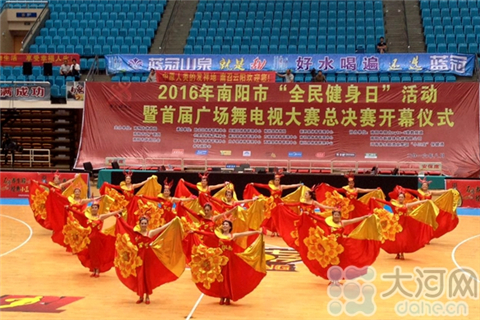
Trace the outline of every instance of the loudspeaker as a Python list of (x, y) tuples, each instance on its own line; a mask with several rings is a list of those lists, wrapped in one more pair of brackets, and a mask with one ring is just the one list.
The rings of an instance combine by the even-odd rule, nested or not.
[(23, 62), (23, 75), (28, 76), (32, 75), (32, 62)]
[(83, 163), (84, 170), (88, 172), (93, 172), (93, 167), (91, 163), (92, 162), (85, 162), (87, 163)]
[(44, 63), (44, 76), (52, 76), (53, 74), (53, 70), (52, 63)]
[(120, 169), (118, 162), (115, 161), (111, 163), (112, 169)]

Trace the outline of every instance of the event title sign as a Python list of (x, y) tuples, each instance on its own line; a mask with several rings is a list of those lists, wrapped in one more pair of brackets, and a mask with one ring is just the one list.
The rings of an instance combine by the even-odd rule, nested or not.
[(470, 176), (476, 173), (479, 166), (478, 83), (394, 84), (346, 84), (268, 83), (216, 84), (194, 83), (89, 83), (87, 87), (84, 128), (77, 166), (90, 160), (96, 168), (104, 166), (105, 157), (140, 158), (159, 158), (180, 157), (188, 159), (230, 157), (235, 160), (246, 156), (252, 159), (278, 159), (299, 158), (305, 160), (332, 160), (347, 156), (352, 161), (371, 159), (378, 161), (442, 162), (445, 173), (461, 176)]

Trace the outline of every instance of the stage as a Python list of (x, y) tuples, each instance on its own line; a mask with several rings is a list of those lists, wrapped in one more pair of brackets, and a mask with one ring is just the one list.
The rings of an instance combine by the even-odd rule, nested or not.
[[(378, 175), (360, 174), (355, 176), (355, 183), (358, 188), (375, 188), (380, 187), (386, 194), (394, 189), (395, 185), (400, 185), (405, 188), (416, 189), (419, 187), (418, 176), (410, 175)], [(209, 176), (209, 184), (214, 185), (229, 181), (235, 185), (235, 190), (238, 196), (242, 197), (245, 186), (251, 182), (267, 184), (269, 180), (273, 179), (274, 173), (257, 173), (211, 172)], [(342, 175), (320, 174), (287, 174), (280, 180), (283, 185), (302, 183), (309, 187), (322, 183), (327, 183), (335, 187), (341, 187), (347, 185), (347, 179)], [(194, 184), (200, 180), (197, 172), (169, 171), (141, 170), (133, 170), (132, 182), (137, 183), (143, 181), (152, 175), (156, 175), (161, 184), (166, 178), (175, 180), (173, 188), (174, 190), (179, 179), (183, 179)], [(100, 188), (105, 181), (118, 186), (124, 179), (124, 170), (106, 169), (99, 171), (98, 177), (97, 188)], [(445, 176), (428, 176), (427, 179), (431, 181), (430, 189), (445, 189)]]

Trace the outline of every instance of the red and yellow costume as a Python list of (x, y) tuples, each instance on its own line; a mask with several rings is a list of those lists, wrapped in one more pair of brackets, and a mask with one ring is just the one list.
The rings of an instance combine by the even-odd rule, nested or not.
[[(268, 230), (274, 233), (280, 232), (279, 231), (272, 217), (272, 210), (279, 204), (287, 201), (292, 202), (297, 202), (304, 189), (300, 187), (295, 191), (288, 195), (282, 199), (282, 190), (281, 185), (277, 186), (275, 185), (272, 179), (267, 185), (258, 183), (248, 184), (245, 188), (243, 196), (244, 199), (251, 199), (254, 197), (265, 198), (256, 188), (262, 188), (268, 190), (270, 193), (270, 197), (266, 198), (265, 206), (264, 213), (264, 220), (262, 226)], [(275, 175), (276, 178), (281, 178), (283, 175)]]
[[(461, 199), (460, 193), (457, 190), (451, 189), (444, 193), (432, 202), (438, 207), (439, 211), (436, 220), (438, 226), (434, 231), (433, 238), (439, 238), (445, 234), (455, 229), (459, 222), (458, 216), (456, 210), (457, 206)], [(427, 190), (427, 193), (421, 189), (415, 190), (404, 188), (400, 186), (396, 186), (393, 192), (389, 193), (391, 199), (398, 199), (398, 194), (403, 193), (405, 194), (405, 203), (412, 202), (419, 200), (431, 200), (433, 197), (432, 193)], [(419, 179), (420, 183), (430, 183), (430, 181)]]
[(136, 231), (131, 227), (122, 219), (117, 220), (115, 233), (116, 235), (114, 264), (118, 278), (125, 286), (141, 297), (145, 294), (151, 295), (155, 288), (169, 282), (174, 281), (180, 277), (185, 268), (185, 256), (182, 249), (183, 230), (180, 219), (176, 218), (172, 222), (164, 231), (153, 239)]
[[(194, 196), (187, 187), (189, 187), (197, 191), (198, 195), (199, 202), (201, 206), (208, 202), (211, 195), (210, 188), (207, 184), (204, 188), (201, 181), (196, 184), (193, 184), (182, 179), (178, 183), (176, 187), (175, 193), (175, 197), (180, 198), (189, 198)], [(208, 179), (208, 172), (203, 175), (199, 174), (200, 179)]]
[[(66, 190), (61, 193), (54, 191), (50, 191), (45, 202), (45, 208), (47, 215), (46, 221), (48, 222), (53, 232), (51, 237), (52, 241), (67, 248), (67, 252), (72, 250), (64, 241), (63, 229), (67, 221), (67, 212), (64, 207), (70, 206), (81, 212), (87, 208), (86, 204), (81, 204), (83, 199), (87, 198), (88, 187), (81, 177), (77, 177), (74, 181)], [(79, 198), (75, 199), (74, 192), (75, 188), (81, 190)]]
[[(152, 197), (156, 197), (160, 193), (162, 189), (161, 185), (157, 182), (157, 176), (153, 175), (148, 180), (136, 194), (134, 189), (133, 184), (127, 185), (125, 181), (122, 181), (119, 186), (113, 185), (105, 182), (100, 189), (100, 195), (107, 195), (115, 200), (115, 202), (112, 206), (112, 211), (120, 210), (127, 208), (130, 202), (135, 195), (144, 195)], [(132, 177), (133, 173), (131, 172), (124, 172), (125, 177)]]
[[(245, 250), (229, 237), (224, 235), (218, 230), (214, 233), (204, 232), (198, 231), (194, 233), (190, 233), (185, 239), (186, 244), (185, 246), (187, 255), (190, 255), (190, 266), (193, 281), (201, 292), (209, 296), (221, 298), (227, 298), (235, 301), (244, 297), (255, 289), (266, 275), (266, 264), (264, 244), (262, 235), (255, 235), (253, 243)], [(198, 236), (203, 235), (203, 240)]]
[[(63, 190), (57, 185), (50, 181), (48, 184), (32, 180), (30, 183), (29, 194), (29, 203), (36, 221), (43, 227), (49, 230), (53, 230), (48, 216), (55, 216), (55, 212), (52, 213), (52, 210), (58, 210), (57, 214), (63, 215), (64, 211), (62, 207), (63, 202), (56, 205), (55, 200), (51, 200), (55, 197), (50, 197), (50, 203), (47, 205), (49, 194), (54, 192), (67, 198), (73, 194), (74, 190), (74, 186), (82, 188), (81, 197), (86, 197), (88, 189), (87, 185), (80, 176), (77, 176), (68, 187)], [(58, 171), (54, 174), (56, 178), (60, 178)], [(49, 210), (51, 214), (47, 214)]]
[[(359, 199), (355, 199), (353, 196), (349, 197), (345, 197), (338, 192), (339, 189), (335, 188), (324, 183), (322, 183), (314, 188), (317, 201), (323, 205), (331, 207), (336, 207), (341, 208), (342, 219), (350, 219), (366, 215), (372, 212), (373, 208), (370, 208), (369, 205), (365, 204), (365, 199), (369, 199), (374, 195), (379, 195), (383, 199), (385, 194), (380, 190), (376, 190), (365, 195)], [(331, 210), (326, 210), (320, 213), (324, 218), (331, 217)], [(353, 229), (353, 225), (348, 225), (346, 228), (346, 233), (350, 233)], [(340, 188), (342, 190), (346, 189)]]
[(52, 230), (50, 222), (47, 218), (46, 202), (48, 198), (50, 191), (50, 186), (37, 181), (31, 180), (29, 190), (29, 203), (31, 208), (34, 215), (35, 220), (45, 229)]
[[(389, 253), (393, 253), (397, 254), (402, 253), (413, 253), (424, 247), (433, 237), (434, 231), (438, 226), (436, 219), (439, 212), (437, 207), (430, 201), (422, 204), (409, 213), (409, 210), (405, 204), (401, 204), (395, 200), (389, 202), (377, 199), (375, 200), (371, 199), (372, 202), (382, 203), (390, 206), (393, 212), (398, 218), (398, 223), (401, 227), (401, 230), (395, 234), (395, 239), (386, 240), (382, 245), (382, 249)], [(377, 206), (381, 209), (381, 204)]]
[[(83, 213), (71, 207), (68, 210), (67, 223), (64, 228), (63, 233), (65, 237), (65, 242), (78, 257), (82, 265), (87, 268), (93, 273), (97, 268), (100, 273), (106, 272), (113, 267), (115, 248), (115, 242), (114, 227), (103, 231), (103, 221), (97, 216), (91, 215), (91, 206)], [(114, 200), (106, 197), (101, 202), (98, 215), (108, 212), (108, 207)]]
[(380, 222), (377, 216), (372, 215), (363, 221), (354, 224), (355, 227), (352, 232), (347, 234), (343, 225), (334, 223), (331, 217), (325, 219), (316, 215), (301, 214), (298, 226), (298, 238), (299, 252), (304, 263), (312, 273), (325, 279), (329, 279), (328, 274), (329, 267), (336, 266), (340, 267), (344, 270), (348, 267), (356, 267), (360, 270), (354, 275), (350, 275), (350, 277), (360, 276), (366, 272), (366, 268), (374, 263), (379, 253), (382, 237)]

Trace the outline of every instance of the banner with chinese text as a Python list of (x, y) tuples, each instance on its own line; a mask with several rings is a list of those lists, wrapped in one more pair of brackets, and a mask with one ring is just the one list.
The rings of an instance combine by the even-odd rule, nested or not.
[(475, 55), (461, 54), (433, 54), (428, 53), (408, 54), (400, 54), (390, 53), (388, 54), (295, 54), (277, 55), (273, 54), (219, 55), (150, 55), (106, 55), (107, 73), (112, 74), (127, 72), (132, 73), (148, 72), (152, 69), (164, 71), (267, 71), (284, 72), (289, 68), (295, 73), (308, 73), (313, 68), (327, 73), (449, 73), (461, 76), (471, 76), (475, 66)]
[(446, 179), (446, 188), (449, 189), (453, 188), (457, 189), (460, 193), (462, 197), (462, 207), (480, 208), (480, 180), (476, 180), (470, 179), (466, 180)]
[[(36, 180), (40, 182), (47, 183), (53, 181), (54, 173), (46, 172), (27, 172), (13, 171), (15, 172), (2, 171), (1, 173), (0, 192), (1, 198), (29, 198), (29, 188), (31, 180)], [(60, 173), (60, 178), (62, 182), (64, 182), (74, 178), (76, 173)], [(83, 180), (88, 184), (89, 175), (85, 173), (81, 174)]]
[(198, 82), (209, 83), (213, 82), (232, 83), (239, 83), (244, 82), (257, 83), (276, 82), (276, 72), (256, 72), (252, 71), (248, 72), (232, 71), (156, 71), (156, 76), (157, 82)]
[(50, 100), (51, 92), (51, 87), (49, 82), (22, 82), (0, 81), (0, 100)]
[(32, 66), (43, 66), (44, 63), (52, 63), (53, 66), (60, 66), (63, 64), (64, 60), (68, 60), (69, 63), (71, 63), (72, 59), (76, 59), (77, 63), (81, 62), (80, 61), (80, 55), (78, 54), (65, 53), (47, 54), (29, 53), (25, 54), (17, 53), (0, 53), (0, 66), (23, 66), (23, 62), (32, 62)]
[(478, 174), (480, 170), (479, 129), (479, 85), (474, 83), (317, 84), (308, 83), (226, 84), (176, 83), (89, 83), (87, 87), (83, 133), (76, 166), (88, 161), (97, 169), (105, 166), (105, 158), (113, 157), (141, 159), (179, 157), (191, 159), (278, 159), (319, 160), (382, 161), (441, 162), (443, 171), (449, 175), (466, 177)]

